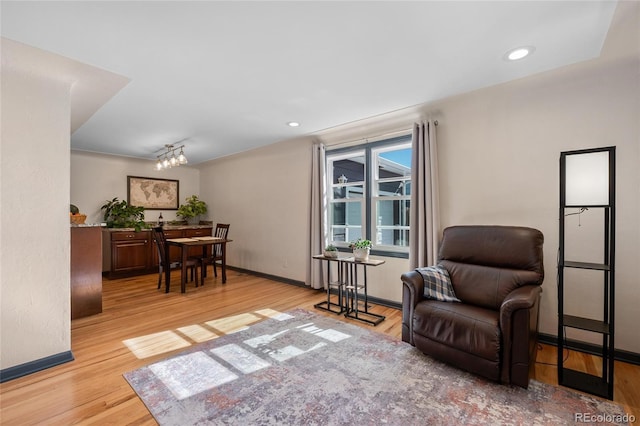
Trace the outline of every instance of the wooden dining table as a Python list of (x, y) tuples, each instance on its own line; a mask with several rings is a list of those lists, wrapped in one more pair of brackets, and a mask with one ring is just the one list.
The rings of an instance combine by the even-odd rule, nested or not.
[[(205, 236), (201, 237), (181, 238), (166, 239), (167, 246), (176, 246), (181, 248), (181, 293), (185, 293), (186, 291), (187, 263), (189, 247), (202, 247), (202, 257), (206, 258), (208, 255), (208, 246), (220, 244), (222, 253), (221, 269), (222, 273), (222, 283), (226, 283), (226, 244), (234, 240), (210, 236)], [(170, 272), (171, 268), (166, 268), (165, 275), (166, 291), (168, 294), (170, 287)]]

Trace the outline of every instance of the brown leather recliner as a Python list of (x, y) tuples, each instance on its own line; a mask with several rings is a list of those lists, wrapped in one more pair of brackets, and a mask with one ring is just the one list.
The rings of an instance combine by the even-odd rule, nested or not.
[(444, 230), (438, 261), (449, 273), (455, 294), (461, 302), (444, 302), (425, 298), (423, 276), (416, 270), (403, 274), (403, 307), (402, 340), (411, 344), (426, 354), (463, 369), (501, 383), (528, 387), (530, 371), (535, 363), (540, 294), (544, 276), (543, 259), (543, 236), (541, 232), (531, 228), (507, 226), (453, 226)]

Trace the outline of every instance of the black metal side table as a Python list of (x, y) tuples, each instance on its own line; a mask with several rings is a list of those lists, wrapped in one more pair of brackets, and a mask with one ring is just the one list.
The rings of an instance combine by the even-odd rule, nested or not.
[[(344, 292), (346, 283), (345, 276), (345, 268), (342, 262), (344, 258), (334, 257), (328, 257), (324, 255), (315, 255), (311, 258), (327, 261), (327, 277), (326, 281), (327, 291), (327, 300), (314, 305), (315, 308), (331, 312), (337, 314), (341, 314), (346, 311), (345, 292)], [(338, 269), (337, 274), (337, 281), (332, 281), (331, 268), (331, 264), (335, 262)], [(338, 303), (332, 302), (331, 299), (331, 289), (337, 289)]]
[[(367, 266), (371, 266), (375, 267), (385, 263), (385, 260), (375, 260), (371, 259), (365, 260), (357, 260), (353, 257), (343, 258), (340, 260), (346, 268), (345, 303), (346, 317), (356, 319), (371, 324), (375, 326), (385, 320), (385, 316), (369, 312), (368, 307), (367, 276)], [(364, 305), (361, 310), (359, 306), (359, 291), (363, 291), (364, 301)], [(362, 266), (363, 278), (361, 282), (358, 279), (358, 266)]]

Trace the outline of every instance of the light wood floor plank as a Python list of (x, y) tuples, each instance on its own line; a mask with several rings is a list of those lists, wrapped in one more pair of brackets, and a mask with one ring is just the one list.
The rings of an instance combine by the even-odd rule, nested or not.
[[(155, 421), (139, 398), (124, 379), (122, 374), (167, 357), (184, 349), (168, 350), (169, 336), (154, 342), (149, 336), (163, 332), (194, 344), (211, 333), (222, 334), (222, 329), (233, 328), (233, 321), (221, 319), (233, 317), (239, 323), (244, 317), (238, 315), (247, 314), (265, 318), (271, 310), (282, 312), (298, 307), (400, 338), (401, 334), (401, 310), (373, 305), (371, 311), (387, 316), (386, 320), (376, 327), (312, 308), (314, 304), (326, 299), (326, 293), (281, 283), (235, 271), (229, 271), (227, 284), (222, 285), (219, 278), (207, 277), (205, 285), (197, 288), (190, 282), (186, 294), (180, 294), (176, 285), (169, 294), (156, 289), (157, 275), (103, 281), (103, 314), (72, 321), (72, 351), (76, 360), (71, 362), (4, 383), (0, 387), (0, 424), (5, 425), (106, 425), (156, 425)], [(623, 363), (616, 363), (615, 400), (624, 405), (629, 413), (640, 416), (640, 367)], [(541, 345), (535, 370), (535, 379), (546, 383), (557, 384), (555, 347)], [(599, 365), (596, 358), (584, 354), (571, 354), (571, 361), (583, 367)], [(139, 359), (124, 342), (135, 341), (143, 350)], [(176, 275), (171, 280), (178, 280), (180, 276)]]

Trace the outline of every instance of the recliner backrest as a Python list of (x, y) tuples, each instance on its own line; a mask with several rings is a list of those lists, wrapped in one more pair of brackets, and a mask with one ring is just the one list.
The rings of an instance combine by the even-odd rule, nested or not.
[(507, 295), (516, 288), (525, 285), (541, 285), (544, 278), (543, 255), (542, 249), (544, 240), (543, 234), (538, 230), (526, 227), (481, 225), (483, 226), (453, 226), (445, 229), (439, 252), (439, 262), (448, 270), (456, 296), (464, 302), (492, 309), (498, 309)]

